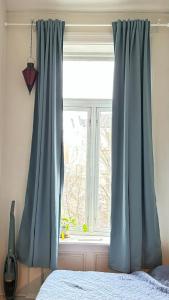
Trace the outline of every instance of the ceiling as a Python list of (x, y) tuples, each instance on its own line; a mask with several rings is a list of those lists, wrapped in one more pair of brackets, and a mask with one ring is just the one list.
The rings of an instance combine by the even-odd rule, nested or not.
[(53, 10), (76, 11), (94, 11), (98, 12), (109, 11), (138, 11), (142, 12), (151, 11), (158, 12), (156, 11), (163, 12), (169, 12), (169, 0), (6, 0), (8, 10), (16, 10), (14, 11), (23, 10)]

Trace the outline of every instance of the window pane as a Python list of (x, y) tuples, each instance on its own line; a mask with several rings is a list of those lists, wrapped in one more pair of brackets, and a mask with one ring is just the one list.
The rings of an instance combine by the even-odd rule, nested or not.
[(99, 113), (99, 167), (98, 190), (97, 212), (96, 221), (96, 229), (100, 231), (104, 231), (104, 230), (109, 228), (110, 226), (110, 206), (111, 184), (111, 112), (109, 111), (103, 111)]
[(86, 188), (86, 166), (87, 144), (87, 131), (88, 111), (70, 111), (64, 111), (64, 152), (65, 170), (64, 189), (62, 203), (62, 217), (75, 217), (78, 225), (85, 223), (85, 210)]
[(114, 61), (64, 61), (63, 68), (63, 94), (64, 98), (83, 98), (108, 99), (112, 98), (113, 74), (114, 65)]

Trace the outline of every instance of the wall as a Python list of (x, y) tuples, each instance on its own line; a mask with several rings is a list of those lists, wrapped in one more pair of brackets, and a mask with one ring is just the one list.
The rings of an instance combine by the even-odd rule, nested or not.
[(3, 120), (3, 104), (5, 89), (4, 90), (5, 78), (4, 74), (5, 72), (5, 53), (6, 43), (5, 34), (6, 30), (5, 29), (4, 24), (6, 13), (5, 8), (5, 4), (4, 0), (0, 0), (0, 176), (1, 174), (1, 165), (2, 147), (2, 134), (3, 132), (2, 128), (3, 124), (2, 118)]
[[(5, 9), (5, 5), (4, 0), (0, 0), (0, 46), (1, 44), (0, 51), (0, 116), (1, 122), (2, 120), (3, 100), (4, 91), (3, 87), (4, 83), (4, 78), (3, 74), (4, 70), (4, 60), (5, 52), (4, 54), (5, 46), (5, 27), (3, 26), (5, 18), (5, 13), (6, 15)], [(0, 124), (0, 152), (2, 148), (1, 142), (2, 144), (2, 121)], [(1, 169), (1, 159), (0, 161), (0, 171)], [(0, 156), (1, 158), (1, 154)]]
[(6, 230), (6, 225), (3, 221), (3, 217), (2, 194), (2, 155), (3, 139), (4, 115), (3, 111), (4, 107), (5, 91), (5, 60), (6, 40), (6, 31), (4, 26), (4, 22), (6, 17), (5, 5), (5, 1), (4, 0), (0, 0), (0, 204), (1, 202), (0, 211), (0, 235), (1, 239), (0, 248), (0, 266), (2, 263), (3, 255), (5, 248), (5, 246), (3, 242), (4, 240), (4, 234), (3, 234)]
[(169, 219), (168, 215), (169, 211), (169, 186), (168, 182), (169, 174), (169, 141), (167, 137), (167, 133), (169, 132), (169, 87), (168, 89), (169, 82), (169, 61), (168, 57), (169, 45), (169, 28), (165, 29), (158, 29), (152, 36), (152, 107), (153, 127), (154, 149), (155, 171), (155, 182), (157, 202), (160, 225), (161, 237), (162, 241), (163, 259), (164, 263), (169, 263)]
[[(7, 43), (6, 54), (7, 58), (6, 71), (6, 81), (8, 81), (3, 111), (3, 140), (1, 194), (0, 204), (1, 210), (1, 224), (3, 224), (3, 231), (1, 237), (3, 241), (0, 270), (0, 274), (2, 274), (2, 261), (6, 252), (7, 246), (8, 222), (10, 202), (12, 199), (16, 199), (16, 227), (18, 228), (20, 223), (24, 200), (29, 161), (32, 129), (32, 122), (34, 102), (34, 91), (29, 95), (24, 83), (21, 72), (24, 68), (27, 60), (29, 47), (29, 27), (8, 27), (7, 32)], [(169, 186), (168, 182), (169, 174), (169, 139), (168, 135), (169, 129), (169, 54), (169, 29), (162, 28), (152, 30), (151, 38), (152, 48), (152, 99), (153, 131), (154, 146), (155, 172), (156, 191), (163, 250), (163, 255), (164, 263), (169, 263), (169, 221), (168, 217), (169, 207), (168, 194), (169, 196)], [(162, 24), (168, 21), (169, 15), (141, 14), (108, 13), (104, 14), (69, 13), (65, 12), (58, 13), (30, 12), (32, 13), (18, 12), (8, 12), (7, 17), (9, 22), (26, 23), (33, 19), (42, 18), (60, 18), (66, 20), (68, 24), (72, 22), (79, 23), (106, 23), (119, 18), (151, 18), (151, 22), (156, 22), (160, 16)], [(82, 42), (84, 38), (90, 42), (94, 40), (108, 43), (112, 42), (111, 26), (110, 28), (93, 28), (83, 29), (67, 28), (65, 35), (65, 43), (72, 40)], [(43, 272), (39, 269), (28, 269), (20, 265), (19, 288), (20, 293), (25, 293), (24, 287), (31, 281), (38, 279)], [(94, 253), (102, 251), (97, 248)], [(65, 253), (63, 245), (61, 251)], [(64, 257), (60, 256), (60, 259)]]

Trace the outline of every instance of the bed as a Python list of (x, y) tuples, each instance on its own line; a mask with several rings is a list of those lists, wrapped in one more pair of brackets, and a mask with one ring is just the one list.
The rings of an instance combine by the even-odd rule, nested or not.
[(130, 274), (124, 274), (96, 272), (67, 271), (66, 271), (53, 271), (48, 277), (43, 284), (37, 296), (36, 300), (104, 300), (111, 300), (109, 299), (118, 300), (162, 300), (169, 299), (169, 278), (165, 281), (160, 281), (153, 277), (152, 278), (153, 274), (149, 274), (141, 271)]

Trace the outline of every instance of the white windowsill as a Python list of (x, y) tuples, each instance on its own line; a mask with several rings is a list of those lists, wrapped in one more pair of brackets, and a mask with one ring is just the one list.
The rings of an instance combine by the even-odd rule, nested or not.
[(110, 237), (100, 236), (77, 236), (73, 235), (75, 236), (70, 236), (69, 238), (61, 239), (60, 237), (60, 244), (63, 245), (72, 245), (77, 244), (84, 245), (105, 245), (109, 246), (110, 242)]

